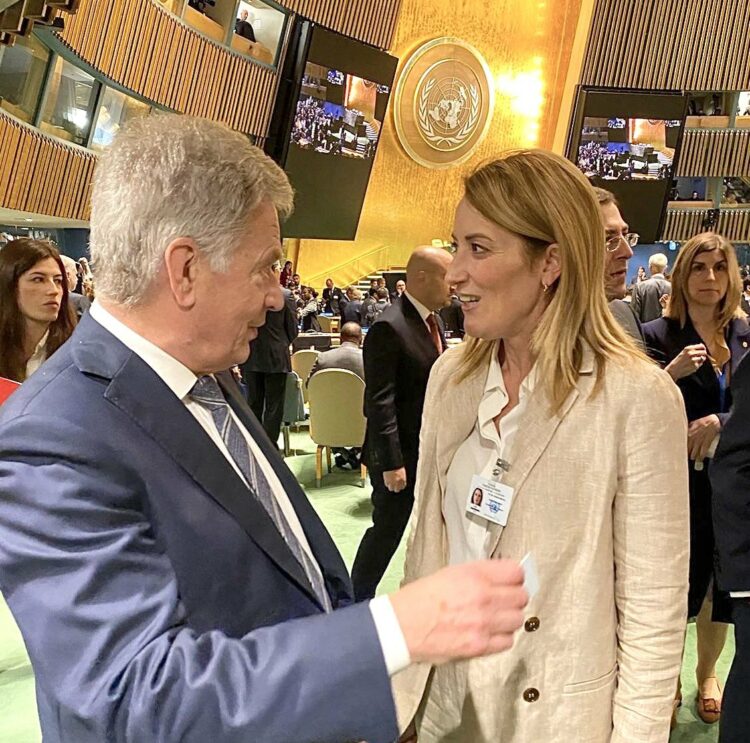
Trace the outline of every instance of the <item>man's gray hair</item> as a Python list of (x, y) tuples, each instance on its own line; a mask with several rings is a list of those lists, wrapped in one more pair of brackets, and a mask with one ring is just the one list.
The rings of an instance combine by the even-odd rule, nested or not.
[(654, 253), (649, 258), (649, 267), (653, 269), (657, 269), (657, 272), (663, 272), (666, 268), (668, 264), (668, 259), (666, 255), (662, 253)]
[(135, 305), (141, 301), (161, 268), (166, 247), (177, 237), (188, 237), (194, 240), (214, 271), (227, 271), (234, 251), (247, 232), (250, 213), (265, 200), (271, 201), (281, 217), (289, 216), (293, 206), (293, 191), (282, 169), (243, 135), (215, 122), (174, 114), (153, 114), (130, 123), (117, 137), (98, 163), (93, 182), (90, 247), (96, 269), (97, 295), (120, 304)]

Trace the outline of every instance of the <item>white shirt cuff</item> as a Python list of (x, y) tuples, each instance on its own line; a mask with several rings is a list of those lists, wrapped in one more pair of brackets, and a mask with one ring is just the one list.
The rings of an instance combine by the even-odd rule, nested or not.
[(750, 598), (750, 591), (746, 591), (742, 592), (730, 592), (730, 597), (733, 598)]
[(382, 595), (371, 600), (369, 606), (383, 654), (388, 674), (390, 678), (411, 664), (410, 654), (404, 636), (388, 595)]

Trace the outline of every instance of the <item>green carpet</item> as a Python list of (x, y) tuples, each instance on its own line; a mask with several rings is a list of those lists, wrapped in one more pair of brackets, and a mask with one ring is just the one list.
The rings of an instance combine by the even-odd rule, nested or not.
[[(295, 454), (286, 461), (304, 488), (337, 544), (348, 566), (351, 567), (361, 536), (370, 523), (369, 483), (366, 488), (359, 487), (359, 473), (335, 471), (324, 476), (322, 489), (315, 488), (315, 447), (305, 432), (291, 435)], [(36, 715), (33, 678), (21, 637), (5, 605), (0, 596), (0, 743), (40, 743), (41, 736)], [(695, 642), (694, 625), (690, 625), (682, 674), (684, 704), (678, 715), (679, 725), (672, 735), (669, 743), (713, 743), (718, 738), (718, 726), (706, 726), (697, 718), (694, 701), (696, 690), (695, 674)], [(393, 561), (389, 570), (380, 587), (380, 592), (390, 592), (398, 587), (402, 572), (404, 545), (402, 544)], [(720, 678), (725, 679), (731, 660), (734, 645), (731, 634), (720, 663)]]

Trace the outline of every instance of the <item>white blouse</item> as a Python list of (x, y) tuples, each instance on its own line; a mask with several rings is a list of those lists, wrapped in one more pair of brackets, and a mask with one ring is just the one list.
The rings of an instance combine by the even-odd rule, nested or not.
[(48, 339), (49, 331), (47, 331), (37, 345), (32, 355), (28, 360), (26, 366), (26, 380), (42, 365), (46, 359), (46, 349), (45, 347)]
[(534, 368), (522, 382), (519, 392), (519, 403), (499, 422), (499, 435), (494, 420), (509, 402), (498, 357), (498, 344), (493, 351), (484, 392), (479, 405), (477, 422), (470, 435), (458, 448), (448, 469), (446, 489), (443, 502), (443, 515), (446, 525), (449, 547), (449, 564), (457, 564), (489, 557), (489, 546), (487, 542), (489, 522), (482, 517), (466, 512), (473, 475), (491, 478), (497, 458), (507, 459), (513, 439), (524, 413), (529, 395), (533, 390), (536, 376)]

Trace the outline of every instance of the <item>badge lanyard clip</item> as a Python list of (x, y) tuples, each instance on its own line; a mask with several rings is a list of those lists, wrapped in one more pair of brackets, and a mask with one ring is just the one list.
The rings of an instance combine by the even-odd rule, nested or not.
[(493, 480), (499, 483), (504, 473), (510, 472), (511, 467), (510, 463), (506, 460), (502, 458), (498, 458), (492, 471)]

